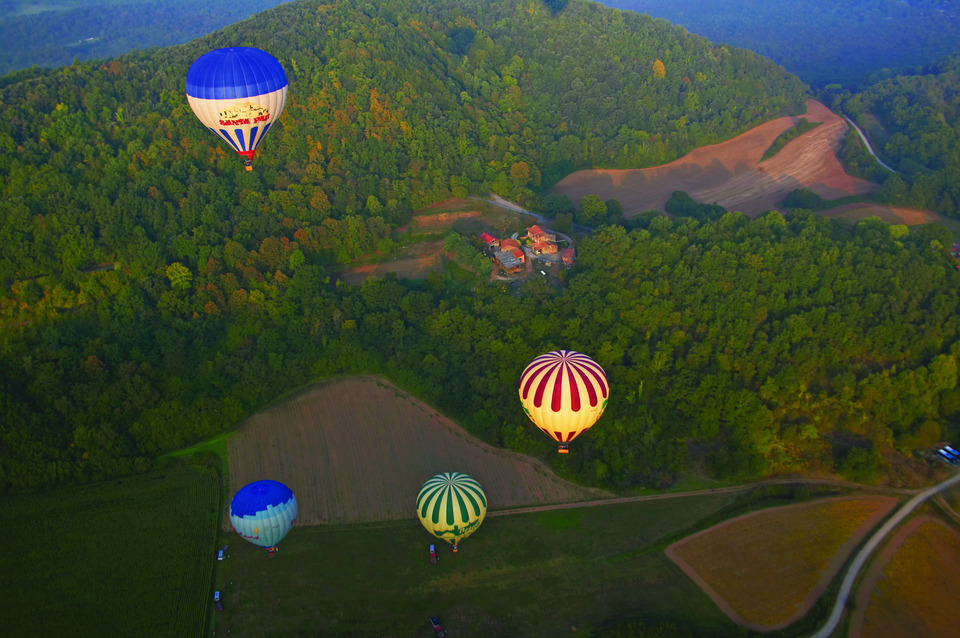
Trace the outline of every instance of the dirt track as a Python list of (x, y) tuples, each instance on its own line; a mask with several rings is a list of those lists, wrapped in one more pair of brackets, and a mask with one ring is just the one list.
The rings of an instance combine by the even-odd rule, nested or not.
[[(819, 102), (807, 100), (807, 114), (797, 117), (783, 117), (765, 123), (737, 137), (722, 143), (699, 148), (672, 163), (645, 169), (609, 170), (600, 169), (579, 171), (561, 180), (551, 191), (569, 195), (576, 203), (585, 195), (598, 195), (603, 199), (617, 198), (622, 204), (627, 217), (653, 208), (661, 211), (674, 190), (684, 190), (697, 202), (719, 204), (729, 209), (753, 216), (774, 208), (791, 190), (806, 186), (826, 199), (869, 193), (880, 188), (877, 184), (854, 178), (845, 173), (835, 153), (850, 125)], [(791, 141), (773, 157), (761, 162), (761, 158), (777, 137), (796, 123), (800, 117), (823, 124)]]

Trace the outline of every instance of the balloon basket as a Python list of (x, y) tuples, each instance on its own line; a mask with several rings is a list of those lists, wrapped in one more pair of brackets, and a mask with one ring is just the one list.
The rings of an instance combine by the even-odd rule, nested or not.
[(562, 445), (558, 447), (558, 453), (561, 454), (568, 454), (570, 450), (569, 451), (569, 447), (565, 445)]

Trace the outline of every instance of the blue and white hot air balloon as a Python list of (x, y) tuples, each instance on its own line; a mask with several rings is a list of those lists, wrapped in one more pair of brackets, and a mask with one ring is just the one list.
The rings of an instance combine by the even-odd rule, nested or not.
[(239, 490), (232, 499), (230, 507), (230, 519), (232, 525), (239, 535), (252, 543), (272, 551), (294, 524), (297, 514), (297, 502), (291, 489), (282, 483), (270, 480), (261, 480), (248, 484)]
[(198, 58), (189, 69), (186, 79), (186, 92), (188, 103), (202, 123), (226, 141), (239, 154), (244, 156), (247, 170), (251, 170), (251, 161), (259, 144), (271, 126), (279, 117), (285, 105), (288, 82), (282, 66), (273, 56), (259, 49), (247, 47), (232, 47), (213, 50)]

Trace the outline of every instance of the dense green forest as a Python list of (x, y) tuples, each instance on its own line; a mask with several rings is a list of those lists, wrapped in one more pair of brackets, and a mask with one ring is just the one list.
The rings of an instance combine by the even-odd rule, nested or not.
[(684, 27), (717, 43), (725, 43), (749, 49), (775, 61), (815, 88), (837, 82), (848, 88), (865, 87), (878, 76), (900, 73), (960, 51), (960, 8), (946, 0), (739, 0), (600, 0), (605, 5), (647, 14)]
[(253, 0), (241, 3), (222, 0), (35, 0), (30, 1), (4, 0), (0, 4), (0, 75), (34, 65), (50, 67), (70, 64), (74, 60), (113, 57), (135, 49), (180, 44), (209, 33), (279, 4), (286, 0)]
[[(98, 479), (148, 468), (156, 455), (222, 432), (292, 388), (318, 377), (351, 372), (381, 372), (445, 410), (486, 441), (533, 453), (550, 453), (550, 440), (536, 434), (520, 411), (515, 388), (525, 363), (548, 348), (567, 347), (593, 354), (612, 378), (614, 399), (600, 423), (557, 468), (569, 475), (614, 486), (665, 480), (701, 462), (717, 476), (754, 476), (781, 470), (831, 466), (856, 479), (875, 475), (884, 450), (921, 448), (940, 436), (960, 407), (956, 387), (956, 277), (942, 233), (863, 222), (854, 229), (804, 213), (751, 220), (734, 213), (704, 222), (647, 216), (599, 230), (579, 247), (580, 264), (557, 290), (537, 279), (518, 292), (488, 284), (455, 267), (420, 282), (372, 279), (359, 288), (331, 283), (329, 271), (363, 254), (392, 248), (391, 232), (414, 210), (449, 197), (491, 192), (536, 204), (541, 188), (579, 166), (652, 166), (786, 112), (795, 114), (804, 97), (802, 83), (754, 53), (712, 45), (664, 22), (575, 0), (561, 8), (530, 2), (396, 2), (289, 3), (187, 45), (50, 70), (30, 69), (0, 79), (0, 246), (0, 415), (0, 486), (7, 490)], [(236, 44), (259, 46), (279, 57), (291, 81), (288, 107), (250, 172), (193, 118), (182, 94), (186, 69), (205, 49)]]
[(951, 56), (914, 74), (899, 76), (878, 83), (858, 93), (841, 92), (832, 96), (833, 109), (845, 112), (856, 121), (868, 136), (881, 158), (898, 171), (894, 176), (884, 170), (884, 189), (879, 196), (893, 204), (918, 206), (956, 218), (960, 204), (960, 73), (960, 56)]

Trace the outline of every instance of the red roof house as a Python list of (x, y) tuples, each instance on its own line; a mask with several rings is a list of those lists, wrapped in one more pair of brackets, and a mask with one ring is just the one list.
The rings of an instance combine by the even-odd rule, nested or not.
[(498, 249), (500, 245), (500, 240), (484, 232), (479, 235), (479, 239), (484, 242), (487, 247), (493, 249)]
[(522, 263), (524, 262), (524, 255), (523, 251), (519, 248), (512, 248), (509, 252)]
[(528, 228), (526, 237), (530, 239), (535, 242), (541, 241), (542, 236), (546, 234), (537, 224)]
[(568, 266), (573, 264), (575, 260), (575, 248), (567, 248), (560, 251), (560, 255), (562, 260), (564, 264)]
[(531, 247), (535, 254), (551, 254), (556, 253), (558, 249), (556, 244), (551, 243), (546, 241), (539, 241), (535, 243)]
[(511, 238), (507, 238), (502, 240), (500, 245), (502, 250), (510, 250), (514, 248), (520, 248), (520, 242)]

